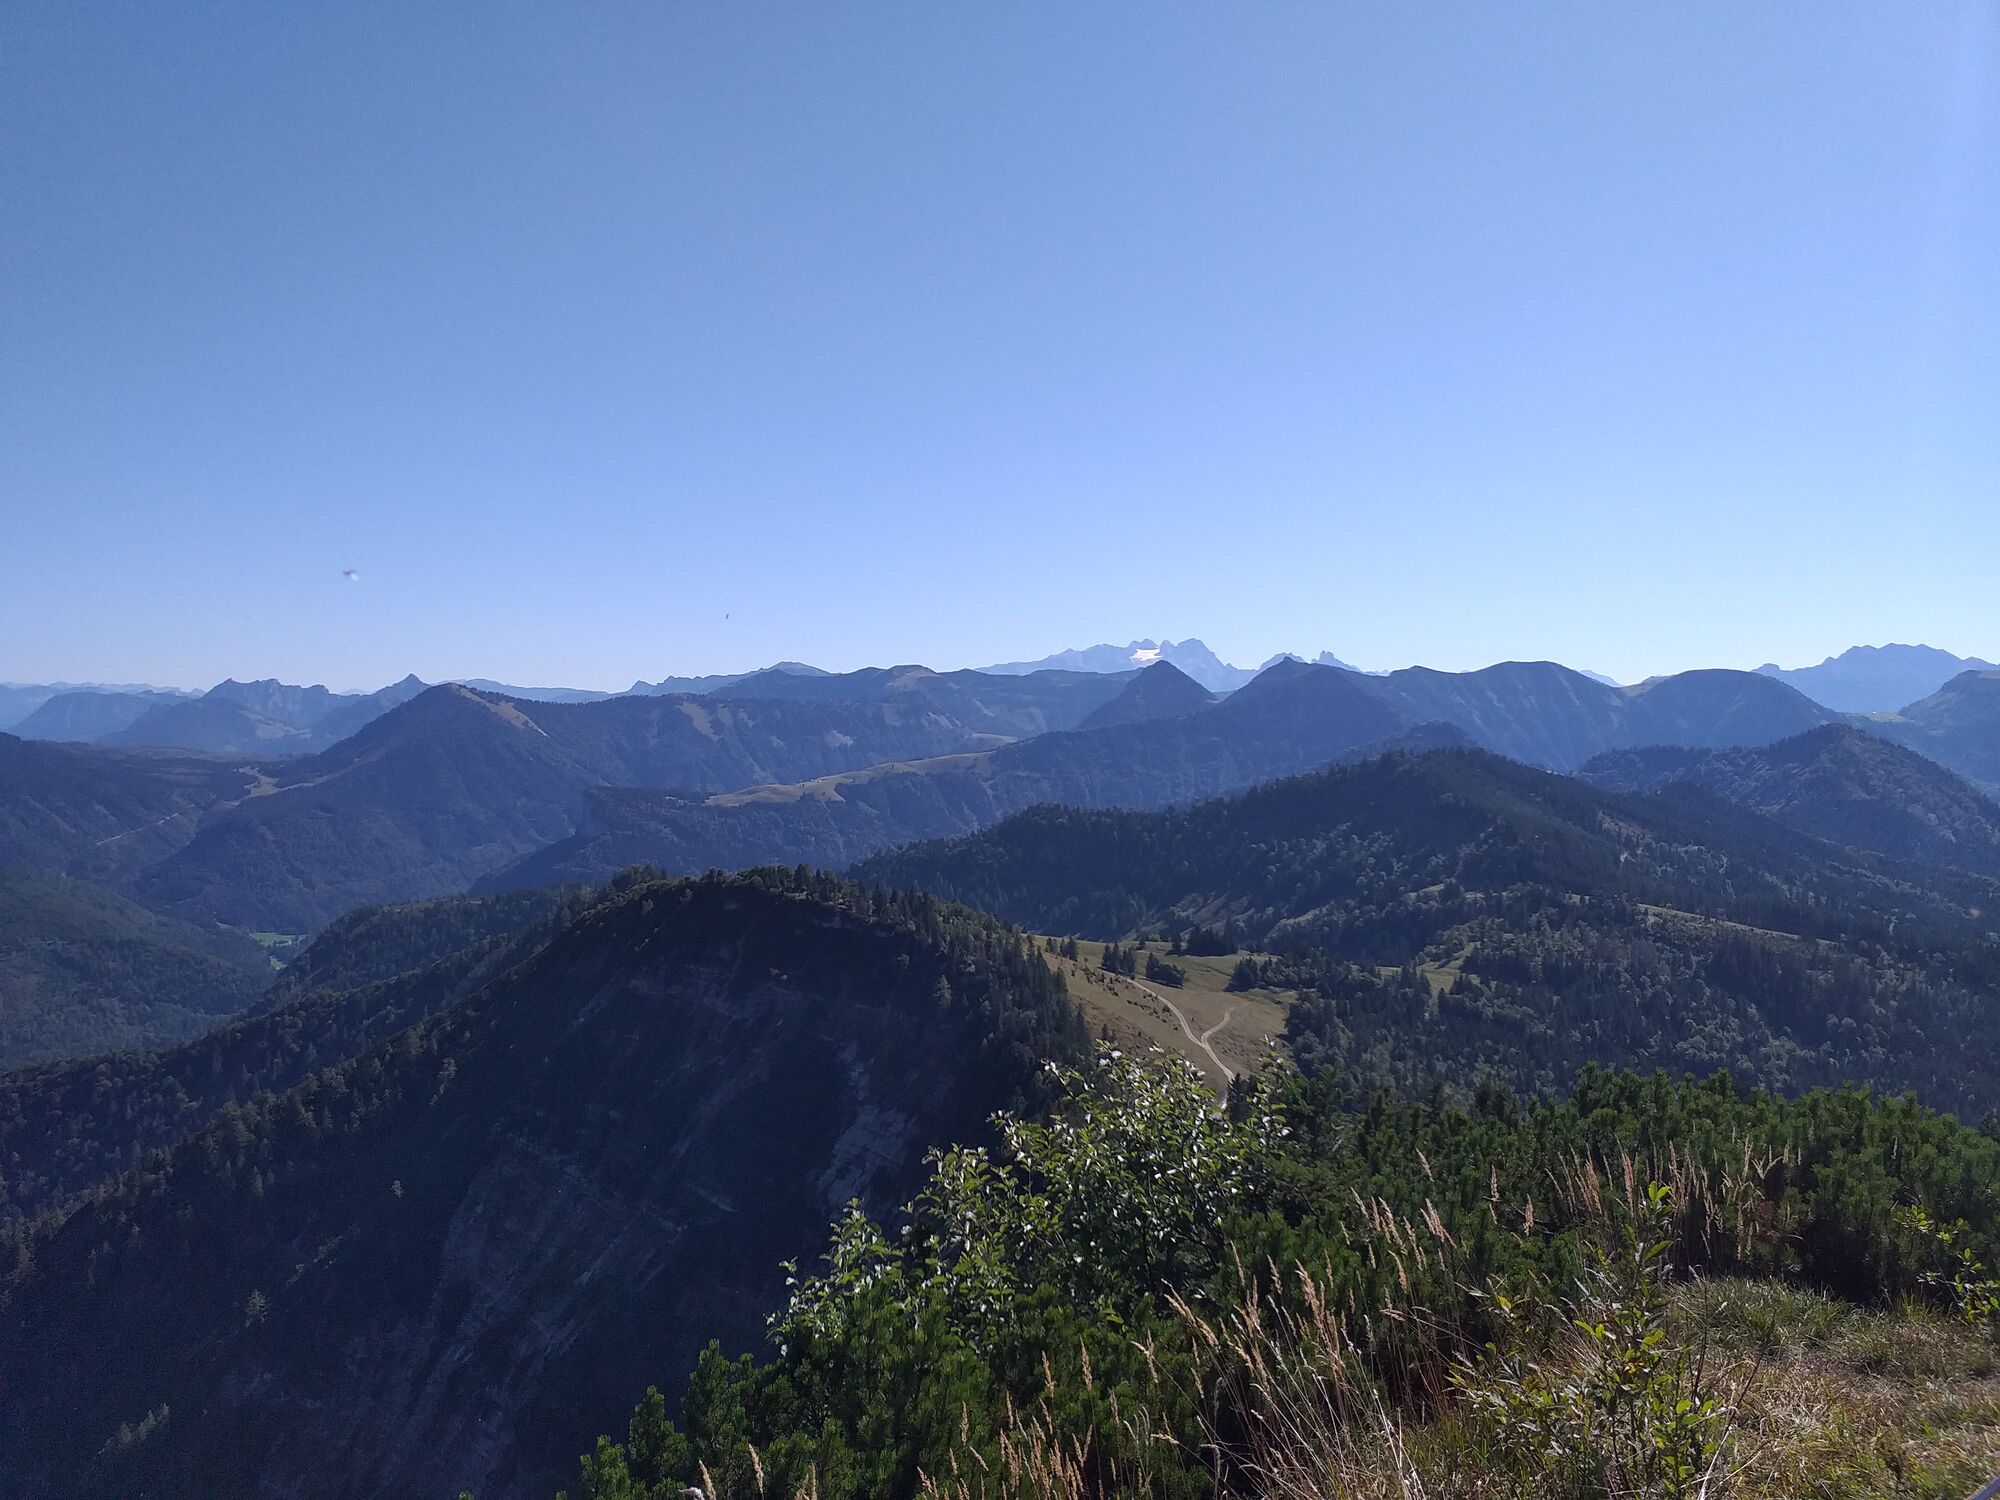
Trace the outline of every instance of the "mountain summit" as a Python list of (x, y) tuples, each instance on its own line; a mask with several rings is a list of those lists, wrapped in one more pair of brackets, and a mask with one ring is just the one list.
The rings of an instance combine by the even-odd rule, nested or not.
[(1928, 645), (1891, 644), (1882, 646), (1855, 646), (1812, 667), (1787, 670), (1768, 663), (1756, 670), (1761, 674), (1782, 680), (1829, 708), (1852, 713), (1887, 713), (1900, 710), (1936, 693), (1961, 672), (1991, 670), (1994, 664), (1975, 658), (1964, 658)]
[(1169, 662), (1211, 692), (1226, 693), (1241, 687), (1256, 675), (1253, 671), (1225, 663), (1199, 639), (1190, 638), (1177, 643), (1169, 640), (1140, 639), (1122, 647), (1107, 643), (1062, 651), (1038, 660), (998, 664), (979, 669), (986, 674), (1019, 675), (1054, 669), (1102, 673), (1126, 672), (1162, 661)]
[(1170, 662), (1156, 661), (1133, 678), (1119, 694), (1099, 707), (1082, 721), (1081, 728), (1092, 729), (1117, 724), (1176, 717), (1196, 712), (1215, 704), (1216, 696)]

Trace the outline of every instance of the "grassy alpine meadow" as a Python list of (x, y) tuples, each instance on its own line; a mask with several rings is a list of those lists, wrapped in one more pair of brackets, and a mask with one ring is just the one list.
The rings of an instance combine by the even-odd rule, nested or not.
[[(1230, 1077), (1248, 1077), (1287, 1057), (1284, 1040), (1286, 1019), (1297, 992), (1263, 987), (1233, 991), (1229, 984), (1243, 954), (1199, 955), (1172, 952), (1166, 942), (1154, 941), (1140, 951), (1141, 974), (1130, 978), (1104, 969), (1105, 943), (1075, 939), (1076, 958), (1069, 957), (1061, 939), (1036, 938), (1046, 960), (1061, 973), (1093, 1030), (1103, 1039), (1137, 1052), (1186, 1059), (1220, 1092)], [(1179, 984), (1145, 980), (1143, 965), (1147, 952), (1181, 972)]]

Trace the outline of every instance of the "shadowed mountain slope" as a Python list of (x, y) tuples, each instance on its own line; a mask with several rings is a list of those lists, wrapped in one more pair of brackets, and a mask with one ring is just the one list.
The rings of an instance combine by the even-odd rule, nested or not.
[(1453, 723), (1480, 746), (1528, 764), (1567, 772), (1606, 750), (1647, 745), (1680, 745), (1702, 748), (1763, 743), (1803, 731), (1836, 717), (1788, 686), (1754, 674), (1719, 670), (1687, 672), (1625, 689), (1553, 663), (1510, 662), (1467, 673), (1446, 673), (1416, 667), (1365, 680), (1414, 719)]
[(103, 889), (61, 876), (0, 867), (0, 1070), (41, 1059), (116, 1048), (157, 1046), (198, 1034), (249, 1004), (269, 978), (270, 968), (253, 944), (220, 947)]
[(1119, 693), (1091, 712), (1077, 727), (1095, 730), (1113, 725), (1179, 717), (1206, 709), (1216, 702), (1215, 695), (1171, 663), (1162, 661), (1143, 670), (1127, 681)]
[(1834, 842), (1904, 860), (1957, 867), (2000, 878), (2000, 806), (1958, 776), (1921, 755), (1850, 725), (1830, 725), (1764, 747), (1711, 751), (1664, 748), (1610, 753), (1588, 762), (1578, 774), (1596, 785), (1627, 790), (1650, 791), (1671, 782), (1693, 783), (1762, 812), (1790, 827)]
[[(1057, 979), (1016, 934), (917, 897), (882, 908), (832, 881), (756, 880), (639, 884), (583, 914), (486, 989), (336, 1070), (247, 1106), (33, 1232), (0, 1320), (0, 1486), (25, 1500), (72, 1494), (379, 1496), (477, 1493), (485, 1500), (545, 1500), (592, 1441), (602, 1412), (633, 1402), (662, 1371), (685, 1370), (709, 1338), (749, 1348), (783, 1294), (781, 1260), (817, 1251), (827, 1220), (851, 1199), (884, 1214), (910, 1194), (928, 1146), (980, 1135), (987, 1112), (1037, 1096), (1044, 1056), (1077, 1057), (1086, 1039)], [(144, 1442), (117, 1438), (151, 1412)]]
[(246, 1105), (260, 1093), (280, 1092), (350, 1059), (472, 993), (537, 951), (602, 892), (556, 889), (366, 909), (334, 923), (234, 1021), (211, 1015), (201, 1033), (177, 1046), (79, 1056), (0, 1073), (0, 1221), (31, 1218), (201, 1130), (225, 1107)]
[(0, 863), (95, 877), (142, 866), (186, 843), (209, 808), (247, 794), (255, 774), (214, 759), (35, 742), (0, 734)]
[(150, 906), (194, 919), (283, 932), (308, 932), (357, 905), (418, 898), (462, 890), (476, 878), (574, 831), (587, 787), (668, 787), (706, 794), (771, 780), (823, 775), (891, 758), (932, 755), (1005, 743), (1003, 738), (937, 712), (896, 701), (877, 702), (645, 697), (582, 703), (517, 702), (483, 695), (455, 684), (431, 689), (321, 754), (280, 767), (272, 790), (208, 820), (189, 844), (142, 873), (133, 889)]
[(183, 694), (148, 691), (126, 692), (95, 690), (78, 690), (53, 695), (11, 727), (13, 733), (24, 739), (63, 742), (96, 742), (126, 728), (156, 709), (187, 701)]
[(102, 737), (102, 743), (180, 748), (214, 752), (271, 755), (307, 754), (326, 749), (426, 689), (414, 675), (371, 694), (334, 694), (323, 686), (303, 687), (268, 679), (251, 682), (223, 681), (201, 697), (159, 705), (123, 729)]

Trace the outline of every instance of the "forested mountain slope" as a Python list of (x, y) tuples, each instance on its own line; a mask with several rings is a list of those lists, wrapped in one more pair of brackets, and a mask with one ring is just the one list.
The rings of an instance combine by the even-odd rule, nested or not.
[(1059, 982), (1021, 938), (985, 918), (915, 897), (884, 905), (828, 879), (756, 878), (634, 885), (566, 924), (541, 951), (476, 994), (342, 1066), (241, 1108), (57, 1218), (15, 1235), (0, 1327), (0, 1490), (25, 1498), (82, 1494), (375, 1496), (477, 1493), (485, 1500), (550, 1494), (603, 1421), (666, 1371), (687, 1369), (708, 1338), (751, 1344), (783, 1294), (780, 1260), (814, 1251), (828, 1219), (850, 1198), (885, 1213), (914, 1189), (926, 1147), (976, 1135), (988, 1111), (1037, 1097), (1044, 1057), (1077, 1057), (1085, 1041)]
[(1872, 717), (1863, 724), (1958, 772), (1990, 795), (2000, 797), (2000, 670), (1973, 670), (1956, 675), (1933, 695), (1905, 707), (1897, 714)]
[(0, 863), (87, 876), (115, 875), (158, 859), (188, 841), (204, 814), (218, 803), (246, 795), (255, 774), (217, 760), (197, 756), (102, 750), (74, 745), (35, 742), (0, 734)]
[(0, 866), (0, 1071), (43, 1058), (171, 1043), (200, 1033), (249, 1004), (270, 976), (270, 967), (253, 944), (212, 944), (106, 890), (60, 876)]
[(273, 980), (255, 1008), (270, 1011), (314, 992), (339, 992), (389, 979), (497, 940), (512, 942), (556, 913), (570, 911), (594, 898), (592, 890), (552, 887), (487, 896), (457, 895), (416, 902), (358, 908), (330, 924)]
[(1722, 1066), (1780, 1088), (1862, 1079), (1976, 1116), (2000, 1103), (2000, 941), (1994, 936), (1992, 883), (1844, 850), (1687, 785), (1643, 797), (1611, 793), (1476, 752), (1399, 755), (1268, 785), (1181, 811), (1148, 813), (1039, 808), (977, 835), (880, 856), (855, 867), (857, 879), (917, 886), (994, 911), (1034, 930), (1108, 938), (1233, 920), (1248, 942), (1282, 955), (1266, 981), (1311, 992), (1292, 1015), (1293, 1049), (1308, 1066), (1337, 1061), (1368, 1079), (1421, 1090), (1437, 1083), (1466, 1088), (1487, 1073), (1535, 1090), (1555, 1088), (1587, 1061), (1705, 1071)]
[(1597, 785), (1626, 790), (1652, 790), (1673, 781), (1695, 784), (1764, 813), (1789, 827), (1858, 849), (1932, 865), (1955, 865), (2000, 878), (2000, 806), (1955, 774), (1919, 754), (1850, 725), (1831, 725), (1767, 746), (1716, 752), (1664, 748), (1610, 753), (1588, 762), (1578, 774)]
[(201, 1130), (225, 1107), (246, 1105), (260, 1093), (285, 1091), (323, 1069), (332, 1069), (472, 993), (544, 947), (560, 928), (599, 897), (589, 890), (552, 889), (362, 910), (334, 924), (252, 1004), (240, 996), (228, 1009), (248, 1011), (234, 1020), (210, 1014), (189, 1041), (165, 1048), (80, 1055), (0, 1074), (0, 1221), (32, 1218)]

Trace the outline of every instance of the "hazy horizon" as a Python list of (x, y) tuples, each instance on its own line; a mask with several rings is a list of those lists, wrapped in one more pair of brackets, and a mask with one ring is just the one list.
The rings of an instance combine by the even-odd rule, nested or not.
[[(975, 670), (1013, 660), (1034, 661), (1066, 651), (1104, 644), (1123, 645), (1142, 639), (1183, 641), (1198, 640), (1215, 649), (1205, 637), (1192, 633), (1184, 636), (1130, 637), (1104, 642), (1080, 642), (987, 662), (927, 661), (920, 656), (834, 665), (795, 654), (767, 661), (719, 667), (697, 672), (669, 668), (612, 684), (563, 679), (536, 680), (489, 670), (399, 673), (376, 681), (330, 682), (282, 670), (255, 672), (226, 670), (214, 676), (183, 681), (122, 679), (113, 677), (36, 679), (18, 676), (0, 678), (0, 687), (40, 686), (58, 682), (68, 688), (112, 690), (145, 689), (204, 692), (226, 680), (250, 681), (270, 678), (301, 686), (324, 686), (339, 694), (367, 694), (414, 674), (428, 684), (484, 680), (525, 688), (562, 688), (620, 694), (642, 681), (755, 672), (789, 660), (835, 672), (917, 665), (940, 671)], [(1686, 671), (1717, 667), (1752, 671), (1771, 664), (1790, 671), (1813, 666), (1840, 656), (1852, 646), (1804, 661), (1694, 662), (1616, 680), (1627, 685)], [(1609, 677), (1590, 663), (1519, 657), (1494, 659), (1463, 667), (1438, 668), (1433, 662), (1400, 662), (1392, 666), (1348, 662), (1362, 672), (1387, 672), (1415, 666), (1463, 672), (1514, 660), (1554, 660), (1576, 671)], [(1322, 649), (1341, 657), (1337, 648), (1283, 648), (1239, 659), (1217, 650), (1215, 654), (1228, 665), (1253, 670), (1284, 653), (1310, 660)], [(1857, 642), (1854, 646), (1879, 649), (1895, 645), (1930, 647), (1966, 659), (1995, 660), (1993, 653), (1936, 646), (1932, 641)]]

